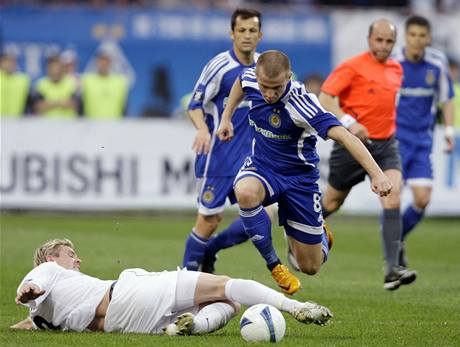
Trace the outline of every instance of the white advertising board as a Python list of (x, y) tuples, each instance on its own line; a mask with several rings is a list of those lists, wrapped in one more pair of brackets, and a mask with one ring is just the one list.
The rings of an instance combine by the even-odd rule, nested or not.
[[(193, 126), (187, 121), (166, 119), (162, 120), (135, 119), (118, 121), (54, 120), (35, 118), (27, 118), (16, 120), (2, 119), (1, 128), (0, 208), (6, 209), (102, 210), (121, 209), (190, 208), (195, 206), (194, 156), (191, 147), (195, 133)], [(460, 149), (448, 156), (443, 151), (444, 146), (442, 134), (437, 132), (433, 157), (435, 172), (433, 199), (428, 213), (439, 215), (460, 215)], [(370, 191), (369, 182), (364, 182), (353, 189), (342, 210), (351, 213), (377, 213), (379, 209), (378, 198)], [(327, 160), (332, 143), (320, 141), (319, 150), (321, 157), (320, 169), (322, 173), (321, 186), (325, 187), (327, 176)], [(405, 204), (410, 199), (407, 190), (404, 196)]]

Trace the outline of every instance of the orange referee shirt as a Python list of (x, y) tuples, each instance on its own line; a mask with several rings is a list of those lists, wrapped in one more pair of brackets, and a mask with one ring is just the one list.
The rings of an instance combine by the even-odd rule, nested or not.
[(321, 89), (324, 93), (339, 97), (340, 102), (340, 106), (344, 112), (355, 117), (359, 123), (367, 128), (371, 139), (386, 139), (390, 137), (395, 133), (396, 125), (396, 103), (397, 93), (402, 83), (403, 70), (400, 64), (396, 61), (392, 59), (388, 59), (386, 63), (380, 63), (372, 56), (370, 52), (366, 52), (347, 60), (341, 64), (328, 76)]

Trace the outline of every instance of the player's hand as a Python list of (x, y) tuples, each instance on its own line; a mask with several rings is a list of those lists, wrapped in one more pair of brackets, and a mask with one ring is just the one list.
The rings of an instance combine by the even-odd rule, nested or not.
[(204, 154), (208, 154), (210, 147), (211, 137), (208, 130), (206, 129), (198, 129), (198, 130), (193, 143), (192, 148), (195, 152), (197, 155)]
[(217, 131), (217, 135), (221, 141), (228, 141), (232, 139), (234, 135), (234, 133), (233, 124), (230, 122), (221, 122), (221, 123)]
[(393, 187), (393, 186), (390, 180), (386, 175), (382, 173), (381, 175), (372, 179), (371, 186), (372, 191), (382, 197), (386, 196), (390, 194)]
[(350, 125), (348, 129), (350, 132), (351, 133), (360, 139), (364, 144), (368, 144), (369, 142), (369, 136), (367, 128), (361, 124), (357, 122), (353, 123), (355, 124)]
[(446, 147), (445, 152), (449, 153), (453, 151), (455, 146), (455, 138), (452, 136), (447, 136), (445, 137), (446, 143)]
[(21, 288), (19, 291), (15, 300), (16, 304), (25, 303), (26, 303), (31, 300), (33, 300), (37, 298), (45, 293), (45, 291), (40, 289), (36, 284), (32, 283), (25, 283)]

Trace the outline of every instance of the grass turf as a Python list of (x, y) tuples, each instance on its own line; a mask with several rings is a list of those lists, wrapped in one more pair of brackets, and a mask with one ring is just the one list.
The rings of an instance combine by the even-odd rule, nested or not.
[[(415, 283), (393, 292), (383, 291), (382, 257), (377, 218), (349, 217), (332, 217), (330, 222), (336, 240), (328, 262), (316, 276), (299, 275), (304, 288), (294, 297), (299, 300), (313, 300), (329, 307), (336, 316), (328, 327), (304, 326), (285, 314), (287, 326), (286, 336), (279, 344), (287, 346), (460, 346), (460, 255), (458, 248), (460, 244), (460, 219), (426, 219), (409, 239), (407, 246), (411, 266), (418, 270), (420, 276)], [(238, 319), (234, 319), (222, 330), (207, 336), (174, 338), (163, 336), (107, 334), (100, 333), (36, 332), (10, 331), (7, 327), (26, 316), (27, 310), (14, 304), (15, 290), (21, 279), (31, 268), (33, 251), (38, 245), (51, 238), (69, 238), (75, 242), (79, 256), (83, 259), (82, 272), (105, 279), (115, 279), (124, 268), (141, 267), (153, 271), (172, 269), (180, 265), (185, 238), (193, 223), (193, 217), (189, 215), (168, 214), (164, 216), (88, 215), (17, 214), (3, 213), (1, 217), (1, 292), (0, 345), (5, 346), (136, 346), (147, 345), (176, 346), (204, 345), (215, 346), (235, 346), (246, 345), (239, 335)], [(275, 288), (273, 281), (261, 258), (249, 242), (220, 253), (216, 273), (237, 277), (254, 279)], [(285, 260), (285, 245), (281, 230), (275, 229), (273, 233), (275, 245), (280, 256)]]

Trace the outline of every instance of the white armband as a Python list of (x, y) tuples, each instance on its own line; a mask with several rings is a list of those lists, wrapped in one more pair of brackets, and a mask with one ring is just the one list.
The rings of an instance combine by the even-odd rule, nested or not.
[(348, 129), (351, 125), (355, 124), (357, 121), (354, 117), (348, 114), (344, 114), (340, 119), (340, 121), (344, 127)]
[(445, 137), (451, 138), (454, 137), (455, 133), (454, 127), (452, 125), (449, 125), (445, 126)]

